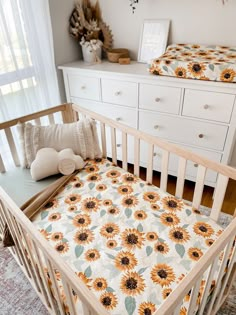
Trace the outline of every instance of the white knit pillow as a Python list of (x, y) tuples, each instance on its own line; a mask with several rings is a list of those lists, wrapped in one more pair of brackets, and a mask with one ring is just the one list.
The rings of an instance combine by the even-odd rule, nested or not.
[(53, 148), (58, 151), (68, 148), (72, 149), (76, 155), (80, 155), (84, 159), (88, 158), (92, 159), (97, 158), (101, 158), (102, 154), (99, 145), (96, 126), (96, 121), (86, 118), (75, 123), (63, 124), (58, 124), (46, 126), (35, 126), (30, 123), (18, 123), (17, 127), (18, 129), (22, 153), (22, 166), (25, 168), (30, 168), (31, 164), (35, 159), (37, 151), (43, 148)]

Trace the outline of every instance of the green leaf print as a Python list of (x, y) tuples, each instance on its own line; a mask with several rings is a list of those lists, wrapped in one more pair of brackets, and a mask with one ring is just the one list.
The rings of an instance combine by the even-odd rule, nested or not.
[(45, 211), (41, 212), (41, 220), (45, 219), (48, 215), (49, 211)]
[(91, 191), (95, 186), (96, 185), (92, 182), (90, 183), (88, 184), (90, 185), (88, 185)]
[(100, 193), (95, 197), (98, 199), (102, 199), (102, 197)]
[(142, 189), (145, 185), (144, 183), (143, 183), (141, 183), (139, 184)]
[(141, 223), (137, 226), (137, 230), (140, 232), (144, 231), (143, 230), (143, 227)]
[(66, 188), (66, 190), (68, 190), (72, 188), (72, 185), (68, 185)]
[(92, 275), (92, 271), (90, 266), (88, 267), (87, 267), (84, 273), (86, 277), (90, 277)]
[(128, 217), (126, 218), (130, 218), (132, 214), (132, 210), (130, 208), (126, 208), (125, 211), (125, 215)]
[(182, 259), (185, 253), (185, 249), (184, 246), (180, 244), (176, 244), (175, 247), (176, 250), (178, 254), (179, 254)]
[(52, 230), (52, 225), (50, 224), (46, 229), (47, 232), (51, 232)]
[(94, 226), (90, 228), (90, 230), (94, 230), (99, 226)]
[(189, 217), (192, 213), (192, 211), (188, 209), (186, 209), (186, 213)]
[(153, 248), (151, 246), (147, 246), (146, 248), (146, 252), (147, 256), (150, 256), (153, 251)]
[(106, 210), (102, 210), (100, 213), (100, 217), (102, 217), (106, 214)]
[(110, 254), (106, 253), (107, 256), (112, 259), (116, 259), (114, 258), (116, 257)]
[(143, 274), (148, 267), (144, 268), (141, 268), (138, 272), (140, 275)]
[(126, 297), (125, 300), (125, 306), (128, 313), (128, 315), (132, 315), (134, 312), (136, 308), (136, 302), (135, 298), (134, 298), (130, 296), (128, 297)]
[(209, 64), (209, 66), (210, 70), (214, 71), (214, 65), (213, 64)]
[(163, 66), (163, 71), (164, 69), (167, 73), (168, 71), (168, 67), (167, 66)]
[(77, 245), (75, 248), (75, 254), (78, 259), (79, 255), (80, 257), (83, 252), (84, 251), (84, 247), (80, 245)]
[(106, 290), (108, 292), (115, 292), (115, 290), (113, 288), (109, 287), (107, 287)]

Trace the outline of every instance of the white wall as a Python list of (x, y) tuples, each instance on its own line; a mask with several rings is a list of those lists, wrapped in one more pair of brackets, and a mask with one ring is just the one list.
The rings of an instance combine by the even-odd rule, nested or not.
[[(75, 0), (49, 0), (51, 18), (53, 34), (54, 48), (55, 60), (56, 66), (73, 61), (77, 60), (81, 58), (81, 50), (77, 42), (72, 39), (69, 35), (68, 30), (68, 21), (71, 13), (74, 7)], [(64, 85), (62, 74), (62, 71), (57, 69), (58, 80), (61, 99), (61, 103), (66, 101)]]
[(236, 0), (227, 0), (223, 7), (221, 0), (139, 0), (135, 13), (133, 15), (129, 5), (129, 0), (99, 0), (104, 20), (109, 24), (114, 35), (115, 46), (119, 48), (123, 47), (131, 50), (134, 60), (137, 56), (141, 27), (144, 19), (153, 19), (166, 18), (171, 20), (171, 26), (169, 39), (169, 43), (181, 43), (183, 42), (209, 44), (236, 45)]

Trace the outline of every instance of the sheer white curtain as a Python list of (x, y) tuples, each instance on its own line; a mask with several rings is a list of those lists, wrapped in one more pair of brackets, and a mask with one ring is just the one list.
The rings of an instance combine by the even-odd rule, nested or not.
[[(50, 17), (48, 0), (0, 0), (0, 122), (4, 121), (48, 107), (59, 104), (60, 102), (57, 80), (54, 58), (53, 48), (52, 33)], [(3, 135), (1, 133), (0, 144), (0, 150), (2, 154), (7, 153)]]

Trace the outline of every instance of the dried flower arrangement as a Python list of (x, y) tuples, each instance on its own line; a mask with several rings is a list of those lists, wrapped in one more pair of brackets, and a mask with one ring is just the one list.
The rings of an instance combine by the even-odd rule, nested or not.
[(99, 5), (97, 1), (93, 6), (89, 0), (79, 0), (76, 4), (74, 10), (73, 10), (69, 20), (69, 32), (72, 37), (83, 45), (86, 42), (92, 41), (93, 45), (97, 43), (102, 42), (103, 50), (106, 51), (112, 47), (113, 40), (110, 28), (102, 19), (101, 13)]

